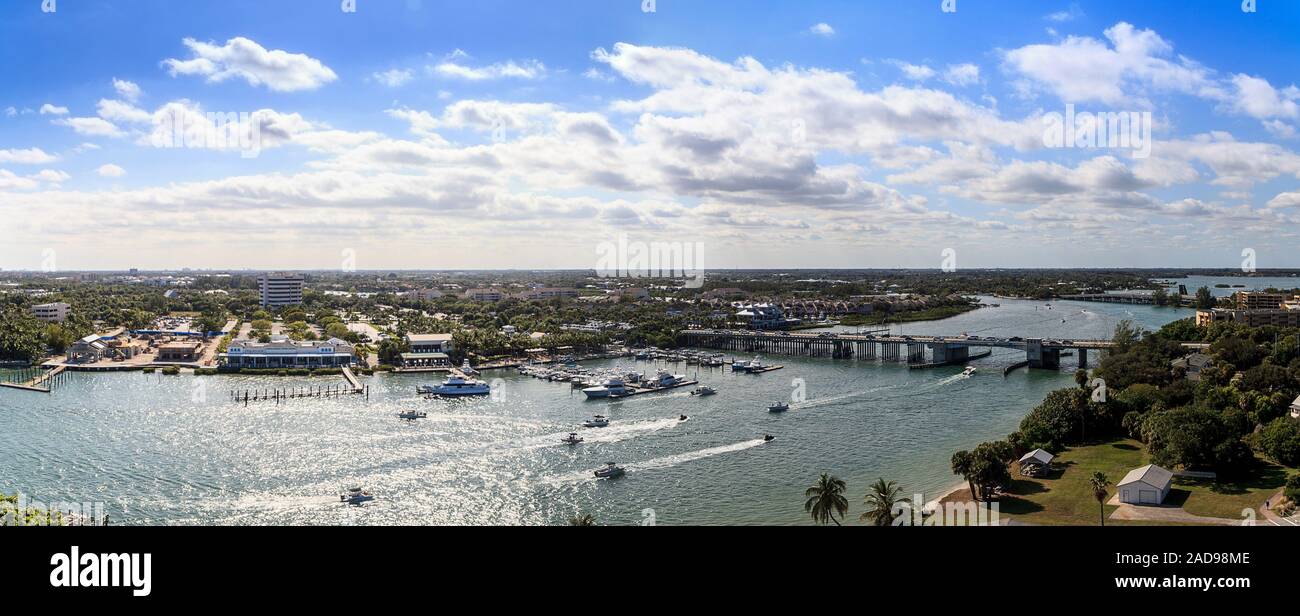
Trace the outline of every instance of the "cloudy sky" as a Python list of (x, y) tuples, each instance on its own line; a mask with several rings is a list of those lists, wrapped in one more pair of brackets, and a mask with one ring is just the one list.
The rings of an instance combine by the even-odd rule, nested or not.
[[(1134, 1), (956, 0), (956, 12), (943, 12), (940, 0), (812, 2), (641, 0), (510, 1), (355, 0), (355, 13), (338, 0), (185, 2), (142, 0), (58, 0), (52, 13), (38, 0), (10, 0), (0, 12), (0, 269), (229, 268), (334, 268), (350, 257), (358, 268), (591, 268), (601, 243), (617, 240), (703, 243), (705, 267), (939, 267), (944, 248), (956, 250), (958, 267), (1239, 266), (1244, 248), (1256, 251), (1258, 267), (1300, 267), (1300, 96), (1295, 69), (1300, 59), (1300, 3), (1260, 0), (1253, 14), (1233, 0), (1172, 3)], [(1044, 137), (1069, 106), (1079, 112), (1148, 116), (1153, 143), (1065, 147)]]

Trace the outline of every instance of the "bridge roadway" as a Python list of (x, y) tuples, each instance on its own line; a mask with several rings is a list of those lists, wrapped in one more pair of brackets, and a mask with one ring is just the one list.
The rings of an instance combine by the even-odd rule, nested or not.
[[(885, 360), (899, 360), (906, 358), (907, 363), (941, 365), (964, 363), (970, 356), (970, 347), (1011, 348), (1024, 350), (1030, 368), (1060, 369), (1061, 351), (1072, 349), (1077, 353), (1079, 367), (1087, 368), (1089, 351), (1105, 351), (1115, 347), (1111, 340), (1065, 339), (1049, 339), (1009, 337), (898, 335), (885, 335), (862, 333), (798, 332), (700, 329), (682, 331), (683, 341), (690, 346), (749, 352), (763, 351), (782, 354), (850, 358), (855, 356), (873, 359), (878, 355)], [(927, 349), (930, 353), (930, 359), (925, 358)]]

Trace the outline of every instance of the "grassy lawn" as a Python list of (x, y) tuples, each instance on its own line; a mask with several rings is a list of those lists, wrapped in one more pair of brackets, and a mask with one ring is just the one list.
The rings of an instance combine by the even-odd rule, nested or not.
[[(1099, 521), (1098, 505), (1088, 484), (1088, 478), (1095, 470), (1105, 473), (1111, 483), (1108, 490), (1112, 496), (1117, 492), (1116, 484), (1128, 471), (1148, 463), (1144, 446), (1139, 441), (1128, 439), (1072, 448), (1060, 453), (1053, 462), (1057, 469), (1049, 478), (1024, 478), (1013, 468), (1013, 480), (1002, 500), (1001, 513), (1028, 523), (1055, 525), (1097, 525)], [(1261, 461), (1262, 466), (1247, 478), (1237, 481), (1194, 480), (1176, 477), (1166, 504), (1182, 507), (1193, 515), (1241, 520), (1241, 510), (1259, 506), (1285, 483), (1288, 473), (1284, 467)], [(1125, 521), (1108, 520), (1106, 524), (1133, 524)], [(1106, 516), (1110, 515), (1116, 507), (1106, 505)]]
[[(1098, 525), (1100, 521), (1099, 507), (1088, 484), (1088, 478), (1095, 470), (1105, 473), (1112, 483), (1110, 493), (1114, 493), (1113, 483), (1119, 480), (1130, 470), (1145, 464), (1145, 452), (1141, 443), (1133, 439), (1072, 448), (1058, 454), (1053, 463), (1056, 468), (1053, 474), (1043, 478), (1027, 478), (1019, 475), (1017, 468), (1012, 471), (1013, 480), (1002, 500), (1000, 512), (1028, 523), (1054, 525)], [(1116, 507), (1105, 506), (1107, 517)]]

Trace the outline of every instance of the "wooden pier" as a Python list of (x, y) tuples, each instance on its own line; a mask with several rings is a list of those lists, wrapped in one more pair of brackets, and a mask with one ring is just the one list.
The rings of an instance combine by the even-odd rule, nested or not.
[(369, 387), (362, 384), (349, 367), (342, 370), (342, 375), (346, 381), (345, 385), (329, 385), (288, 388), (269, 388), (239, 391), (235, 390), (230, 391), (230, 400), (237, 402), (242, 402), (246, 407), (251, 402), (259, 402), (272, 401), (278, 405), (281, 401), (304, 398), (330, 398), (354, 395), (364, 395), (369, 401)]
[(2, 382), (0, 386), (15, 389), (40, 393), (51, 393), (55, 386), (63, 383), (66, 378), (64, 366), (57, 366), (49, 371), (43, 368), (26, 368), (18, 371), (18, 381)]
[(614, 393), (606, 397), (610, 399), (620, 399), (642, 394), (667, 391), (684, 387), (694, 386), (700, 383), (696, 380), (688, 380), (673, 385), (649, 388), (644, 388), (632, 386), (627, 386), (629, 393), (616, 395)]

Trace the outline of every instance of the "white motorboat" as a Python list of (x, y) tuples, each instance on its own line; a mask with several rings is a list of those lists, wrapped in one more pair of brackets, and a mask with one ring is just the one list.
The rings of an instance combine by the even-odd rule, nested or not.
[(426, 393), (430, 393), (445, 396), (487, 395), (491, 393), (491, 388), (487, 383), (476, 380), (468, 380), (459, 376), (452, 376), (445, 381), (442, 385), (432, 388)]
[(663, 370), (659, 370), (656, 375), (650, 386), (654, 388), (663, 388), (675, 386), (685, 381), (686, 375), (676, 375)]
[(625, 475), (625, 469), (624, 469), (613, 462), (607, 462), (605, 467), (594, 471), (595, 478), (605, 478), (610, 479), (619, 477)]
[(768, 407), (769, 412), (783, 412), (789, 410), (789, 403), (779, 402)]
[(414, 420), (428, 417), (427, 416), (427, 412), (421, 411), (408, 410), (397, 414), (400, 419), (413, 421)]
[(963, 372), (962, 375), (967, 377), (971, 376), (975, 374), (977, 370), (974, 366), (967, 366)]
[(583, 442), (584, 439), (574, 432), (570, 432), (568, 436), (561, 440), (561, 444), (575, 445)]
[(476, 376), (480, 373), (471, 367), (469, 360), (465, 358), (460, 369), (462, 373), (468, 376)]
[(603, 427), (607, 427), (609, 424), (609, 419), (602, 415), (596, 415), (591, 418), (583, 422), (583, 426), (588, 428)]
[(696, 388), (692, 391), (690, 393), (695, 396), (704, 396), (713, 395), (717, 393), (715, 389), (705, 385), (701, 385)]
[(630, 392), (622, 378), (613, 377), (608, 379), (602, 384), (598, 386), (585, 388), (581, 391), (589, 398), (605, 398), (613, 396), (621, 396), (626, 395)]
[(374, 500), (374, 496), (370, 492), (358, 487), (354, 487), (349, 489), (346, 493), (340, 495), (340, 501), (352, 505), (357, 505)]

